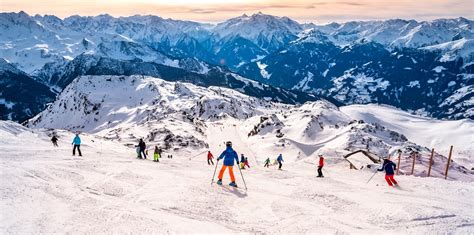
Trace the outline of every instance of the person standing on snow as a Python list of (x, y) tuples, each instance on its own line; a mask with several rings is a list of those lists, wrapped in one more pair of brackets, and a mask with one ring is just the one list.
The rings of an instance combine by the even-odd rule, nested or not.
[(146, 147), (146, 145), (144, 141), (142, 140), (144, 139), (140, 139), (139, 142), (138, 147), (139, 145), (140, 150), (140, 154), (143, 154), (144, 159), (146, 159), (146, 157), (147, 157), (145, 153)]
[(220, 159), (224, 159), (222, 168), (221, 169), (219, 173), (218, 178), (217, 184), (222, 185), (222, 181), (223, 175), (225, 171), (228, 167), (229, 173), (231, 180), (230, 186), (237, 187), (236, 183), (235, 182), (235, 178), (233, 173), (233, 169), (234, 161), (236, 161), (238, 166), (239, 163), (238, 156), (235, 150), (233, 150), (232, 146), (232, 142), (228, 141), (227, 143), (226, 141), (226, 150), (224, 150), (217, 160), (218, 162)]
[(264, 167), (267, 167), (268, 169), (270, 162), (270, 158), (267, 158), (265, 161)]
[(277, 161), (279, 165), (279, 168), (277, 169), (281, 170), (282, 166), (282, 162), (284, 161), (281, 153), (277, 158)]
[(53, 146), (58, 147), (57, 140), (58, 142), (58, 137), (57, 139), (56, 135), (52, 135), (54, 136), (51, 138), (51, 140), (53, 144)]
[(160, 150), (157, 145), (156, 147), (155, 145), (154, 153), (153, 158), (154, 156), (154, 160), (152, 161), (156, 162), (159, 162), (160, 154)]
[(385, 157), (382, 167), (379, 169), (376, 170), (381, 171), (385, 171), (385, 179), (387, 182), (389, 186), (397, 186), (398, 184), (396, 180), (394, 178), (394, 172), (396, 169), (396, 164), (390, 160), (386, 158)]
[(241, 154), (240, 167), (241, 169), (245, 169), (245, 159), (244, 154)]
[(209, 150), (207, 155), (207, 159), (208, 165), (211, 165), (211, 162), (213, 166), (214, 165), (213, 158), (214, 158), (210, 150)]
[(246, 156), (245, 159), (244, 166), (248, 166), (246, 167), (250, 168), (248, 161), (248, 159)]
[(75, 134), (77, 135), (75, 136), (72, 143), (74, 147), (73, 148), (73, 156), (75, 156), (75, 151), (77, 147), (77, 149), (80, 157), (81, 156), (82, 156), (80, 148), (81, 140), (79, 136), (79, 134)]
[(324, 177), (322, 171), (322, 169), (324, 165), (324, 158), (320, 153), (319, 155), (319, 159), (318, 172), (318, 176), (316, 177)]

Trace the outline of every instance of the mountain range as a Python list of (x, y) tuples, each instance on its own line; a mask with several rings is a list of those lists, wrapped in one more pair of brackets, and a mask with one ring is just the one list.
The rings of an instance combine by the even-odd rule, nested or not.
[[(206, 87), (217, 86), (235, 89), (248, 95), (291, 104), (326, 99), (338, 105), (376, 103), (391, 105), (415, 113), (438, 118), (453, 119), (474, 118), (474, 46), (474, 21), (463, 18), (417, 22), (413, 20), (399, 20), (335, 23), (325, 25), (301, 24), (286, 17), (277, 17), (261, 13), (240, 16), (215, 25), (162, 18), (150, 15), (144, 16), (116, 17), (101, 15), (92, 17), (72, 16), (63, 19), (50, 15), (29, 15), (24, 12), (14, 13), (0, 13), (0, 54), (6, 66), (2, 66), (2, 71), (19, 71), (35, 84), (43, 84), (33, 91), (41, 93), (40, 105), (31, 106), (18, 100), (16, 96), (9, 95), (13, 88), (3, 85), (6, 81), (2, 75), (2, 90), (1, 97), (2, 118), (23, 121), (41, 111), (59, 93), (79, 75), (144, 75), (158, 77), (170, 81), (183, 81)], [(29, 115), (18, 115), (19, 110)]]

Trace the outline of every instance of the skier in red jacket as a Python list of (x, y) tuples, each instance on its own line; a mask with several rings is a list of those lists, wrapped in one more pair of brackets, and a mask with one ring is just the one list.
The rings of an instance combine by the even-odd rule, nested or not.
[(211, 162), (213, 166), (214, 165), (213, 158), (214, 158), (211, 152), (209, 150), (208, 152), (207, 159), (208, 165), (211, 165)]
[(320, 153), (319, 155), (319, 159), (318, 172), (318, 176), (316, 177), (324, 177), (322, 171), (322, 169), (324, 165), (324, 158)]

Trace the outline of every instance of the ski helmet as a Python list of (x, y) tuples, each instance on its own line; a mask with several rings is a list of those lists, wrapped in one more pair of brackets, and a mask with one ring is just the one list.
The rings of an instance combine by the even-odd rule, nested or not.
[(226, 146), (231, 147), (232, 146), (232, 142), (231, 141), (227, 141), (226, 144)]

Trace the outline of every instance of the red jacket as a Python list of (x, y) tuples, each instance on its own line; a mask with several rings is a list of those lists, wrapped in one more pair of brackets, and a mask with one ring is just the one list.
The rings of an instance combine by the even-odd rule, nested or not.
[(212, 159), (213, 157), (213, 156), (211, 152), (208, 152), (208, 159)]
[(321, 157), (319, 159), (319, 166), (322, 167), (324, 166), (324, 159), (325, 158)]

